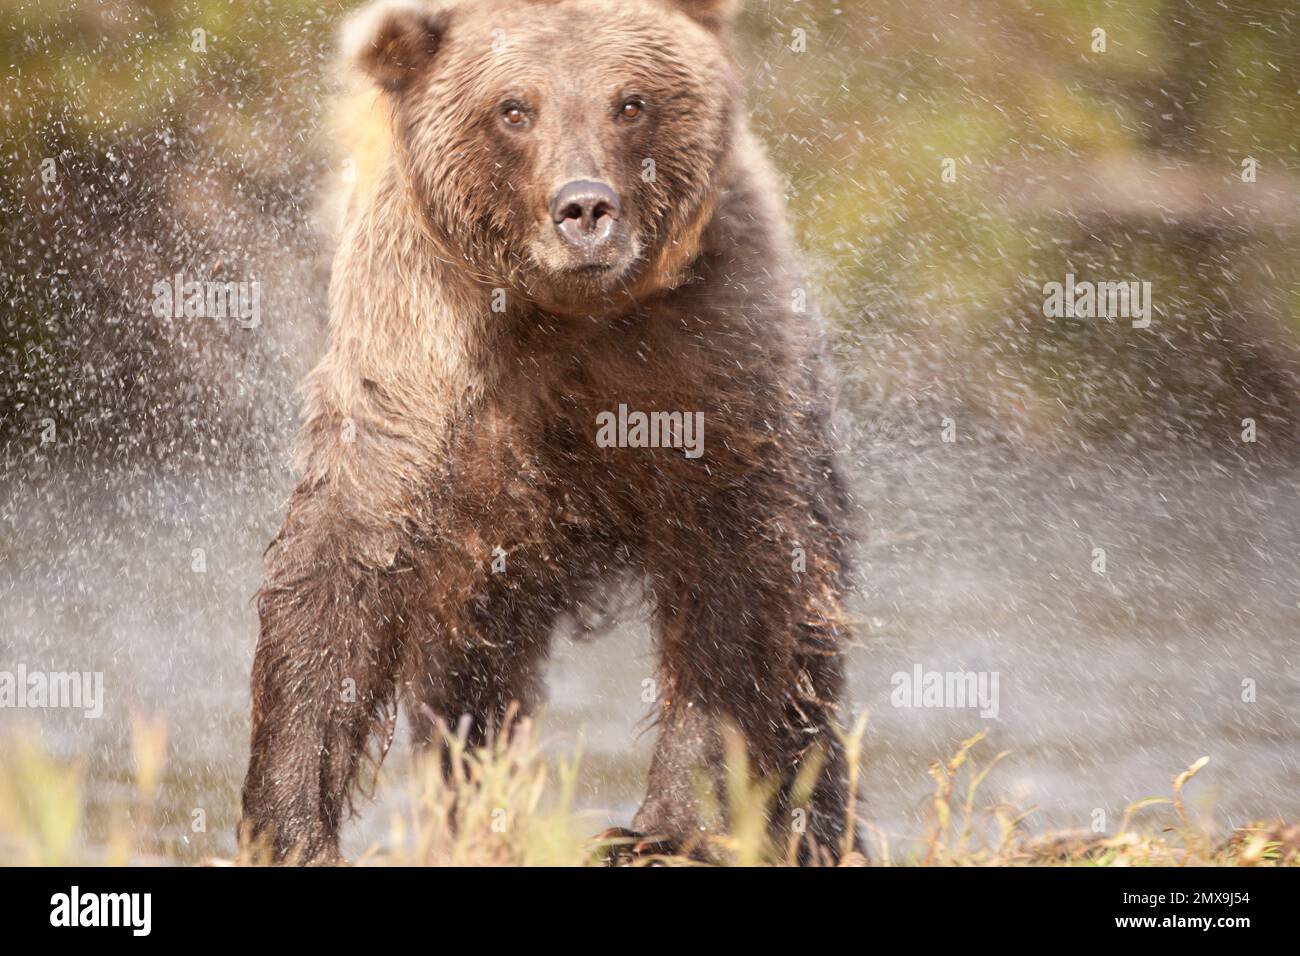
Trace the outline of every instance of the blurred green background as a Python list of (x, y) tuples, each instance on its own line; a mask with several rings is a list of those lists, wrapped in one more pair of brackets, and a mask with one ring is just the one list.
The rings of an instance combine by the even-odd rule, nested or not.
[[(952, 413), (985, 435), (1041, 449), (1115, 443), (1132, 451), (1172, 443), (1232, 451), (1246, 416), (1259, 421), (1259, 449), (1290, 454), (1300, 439), (1296, 345), (1300, 316), (1300, 9), (1290, 2), (926, 0), (748, 0), (738, 23), (755, 124), (785, 177), (797, 235), (816, 278), (814, 292), (835, 330), (848, 407), (870, 428), (907, 427)], [(280, 448), (292, 426), (295, 381), (319, 345), (328, 259), (313, 216), (319, 183), (329, 172), (319, 130), (336, 23), (350, 5), (292, 1), (0, 2), (4, 81), (0, 113), (0, 293), (1, 437), (7, 462), (56, 453), (98, 460), (201, 460), (218, 443), (224, 459)], [(202, 320), (156, 320), (147, 309), (152, 282), (178, 272), (262, 281), (264, 323), (251, 332)], [(1155, 312), (1151, 329), (1133, 330), (1127, 322), (1044, 319), (1042, 286), (1070, 272), (1080, 279), (1151, 281)], [(40, 446), (41, 421), (57, 421), (59, 440)], [(1258, 161), (1257, 182), (1242, 182), (1241, 162)], [(41, 162), (53, 158), (56, 180), (42, 182)], [(951, 159), (956, 182), (942, 181), (943, 161)], [(1105, 30), (1105, 52), (1095, 50), (1095, 29)]]

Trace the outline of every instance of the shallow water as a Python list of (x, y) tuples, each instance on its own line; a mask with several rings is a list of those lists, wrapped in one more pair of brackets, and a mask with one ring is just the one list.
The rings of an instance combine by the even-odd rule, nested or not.
[[(864, 536), (846, 710), (869, 713), (865, 817), (898, 842), (921, 832), (930, 784), (925, 769), (977, 730), (987, 730), (981, 762), (1002, 749), (1013, 753), (986, 782), (983, 799), (1037, 807), (1028, 824), (1039, 829), (1088, 825), (1099, 807), (1115, 822), (1129, 801), (1169, 792), (1170, 776), (1204, 754), (1212, 761), (1189, 788), (1193, 808), (1218, 830), (1261, 817), (1300, 817), (1300, 482), (1293, 474), (1179, 459), (1128, 470), (968, 450), (936, 442), (910, 442), (904, 455), (880, 442), (853, 453)], [(34, 726), (56, 756), (86, 762), (89, 844), (103, 840), (105, 813), (129, 798), (130, 713), (165, 714), (169, 729), (168, 767), (158, 814), (164, 838), (183, 857), (230, 853), (247, 747), (247, 679), (256, 629), (251, 597), (257, 585), (261, 551), (275, 529), (292, 476), (276, 469), (251, 478), (37, 475), (5, 492), (0, 553), (0, 669), (104, 671), (106, 704), (101, 720), (59, 710), (0, 710), (0, 734)], [(652, 646), (645, 624), (632, 619), (597, 641), (558, 640), (549, 672), (550, 704), (542, 728), (551, 752), (584, 751), (579, 799), (596, 829), (628, 820), (640, 797), (654, 733), (647, 730), (640, 682), (654, 672)], [(986, 720), (973, 708), (902, 708), (891, 705), (891, 676), (923, 670), (998, 673), (998, 717)], [(406, 759), (401, 739), (386, 765), (388, 783), (347, 832), (345, 849), (354, 853), (381, 838)], [(195, 807), (207, 813), (208, 832), (192, 834), (188, 821)], [(1106, 548), (1106, 574), (1093, 572), (1094, 547)], [(1243, 680), (1257, 685), (1256, 702), (1243, 702)], [(194, 571), (195, 548), (203, 550), (204, 572)]]

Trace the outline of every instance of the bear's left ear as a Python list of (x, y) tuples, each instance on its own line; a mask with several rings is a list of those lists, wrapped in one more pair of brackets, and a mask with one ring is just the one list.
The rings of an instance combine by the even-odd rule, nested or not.
[(347, 61), (368, 75), (384, 89), (395, 92), (407, 86), (418, 73), (433, 60), (440, 46), (449, 16), (447, 11), (413, 0), (381, 0), (360, 10), (345, 22), (342, 32), (342, 52)]
[(712, 30), (721, 30), (730, 24), (740, 5), (740, 0), (672, 0), (672, 3), (693, 19)]

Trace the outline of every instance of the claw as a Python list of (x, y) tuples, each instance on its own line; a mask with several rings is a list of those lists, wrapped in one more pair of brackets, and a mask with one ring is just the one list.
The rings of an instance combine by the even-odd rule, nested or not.
[(610, 867), (631, 866), (645, 860), (647, 865), (662, 865), (653, 858), (679, 855), (679, 849), (674, 841), (652, 837), (626, 828), (614, 827), (604, 831), (593, 840), (592, 845), (596, 856), (603, 865)]

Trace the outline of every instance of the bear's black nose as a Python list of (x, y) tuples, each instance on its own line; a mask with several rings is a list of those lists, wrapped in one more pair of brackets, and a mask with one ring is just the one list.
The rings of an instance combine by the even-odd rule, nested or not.
[(568, 183), (558, 190), (551, 202), (551, 213), (558, 232), (568, 242), (590, 253), (609, 239), (621, 210), (619, 199), (610, 186), (598, 182), (581, 180)]

